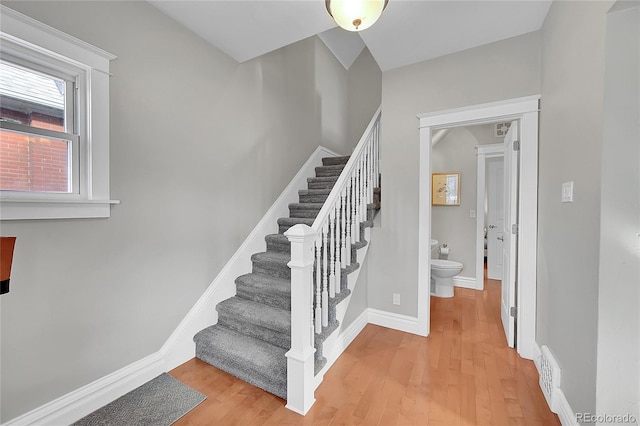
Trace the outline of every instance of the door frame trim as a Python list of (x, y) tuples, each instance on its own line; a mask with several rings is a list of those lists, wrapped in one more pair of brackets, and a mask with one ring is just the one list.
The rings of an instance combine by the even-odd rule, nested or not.
[(524, 358), (533, 359), (535, 342), (536, 306), (537, 219), (538, 116), (540, 95), (530, 96), (417, 115), (419, 122), (420, 164), (419, 185), (418, 310), (418, 333), (427, 336), (430, 330), (430, 264), (431, 250), (430, 246), (431, 226), (431, 140), (433, 132), (440, 129), (513, 120), (520, 120), (521, 161), (519, 189), (520, 193), (518, 210), (520, 232), (518, 242), (517, 304), (518, 308), (517, 326), (518, 344), (517, 351)]

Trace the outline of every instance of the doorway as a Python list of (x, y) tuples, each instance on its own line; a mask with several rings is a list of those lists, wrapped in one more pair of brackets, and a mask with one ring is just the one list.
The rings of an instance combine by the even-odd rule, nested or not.
[(504, 168), (502, 156), (488, 158), (486, 164), (486, 175), (487, 179), (486, 186), (486, 220), (484, 221), (485, 247), (485, 253), (483, 253), (486, 260), (487, 276), (489, 279), (502, 280), (503, 268), (502, 256), (498, 254), (502, 252), (503, 240), (503, 234), (502, 230), (504, 221), (504, 201), (503, 182)]
[[(501, 261), (502, 245), (498, 239), (501, 234), (500, 230), (502, 223), (493, 214), (499, 215), (503, 205), (503, 199), (492, 199), (491, 191), (495, 193), (502, 184), (502, 176), (498, 173), (503, 167), (504, 143), (477, 146), (477, 163), (476, 167), (477, 175), (477, 193), (476, 252), (476, 282), (483, 282), (484, 274), (485, 260), (489, 263), (493, 262), (491, 274), (487, 275), (491, 279), (502, 279)], [(503, 195), (501, 189), (495, 196)]]
[(518, 241), (515, 258), (516, 270), (516, 304), (518, 310), (514, 312), (518, 342), (517, 351), (524, 358), (533, 359), (535, 344), (536, 288), (537, 184), (538, 132), (538, 108), (540, 96), (526, 97), (419, 115), (420, 129), (419, 235), (418, 308), (418, 333), (428, 336), (430, 328), (430, 291), (431, 187), (431, 142), (433, 133), (438, 130), (468, 125), (518, 120), (520, 124), (519, 145), (521, 162), (518, 172), (518, 190), (522, 195), (517, 202)]

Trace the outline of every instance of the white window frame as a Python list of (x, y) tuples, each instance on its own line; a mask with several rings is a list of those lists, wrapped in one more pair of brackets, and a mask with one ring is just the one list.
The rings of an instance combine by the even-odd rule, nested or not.
[[(75, 76), (77, 92), (75, 118), (77, 122), (76, 128), (79, 142), (76, 147), (79, 159), (73, 165), (76, 180), (72, 193), (53, 193), (0, 191), (0, 220), (92, 218), (110, 217), (110, 206), (119, 202), (110, 199), (109, 172), (109, 63), (117, 57), (109, 53), (6, 7), (1, 4), (2, 24), (0, 31), (0, 54), (5, 55)], [(2, 125), (10, 131), (11, 125)]]

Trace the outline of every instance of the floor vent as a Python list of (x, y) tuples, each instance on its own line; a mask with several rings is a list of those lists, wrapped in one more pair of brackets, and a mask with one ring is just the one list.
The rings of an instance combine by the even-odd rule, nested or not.
[(540, 385), (549, 406), (552, 411), (557, 413), (557, 409), (555, 401), (557, 400), (557, 393), (560, 387), (561, 373), (559, 366), (547, 346), (543, 345), (541, 348), (540, 373), (540, 377), (539, 379)]

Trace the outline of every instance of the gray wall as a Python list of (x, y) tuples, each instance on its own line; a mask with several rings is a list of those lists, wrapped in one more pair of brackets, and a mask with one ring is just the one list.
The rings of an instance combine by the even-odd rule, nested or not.
[(111, 196), (123, 203), (113, 207), (111, 219), (3, 222), (1, 234), (18, 236), (10, 293), (1, 297), (2, 422), (42, 405), (158, 350), (303, 163), (320, 143), (342, 154), (351, 150), (345, 118), (338, 116), (349, 111), (347, 83), (352, 77), (314, 37), (240, 65), (148, 4), (137, 2), (2, 2), (8, 6), (119, 56), (112, 64), (111, 93)]
[[(462, 127), (450, 130), (443, 139), (432, 148), (431, 168), (433, 173), (442, 172), (461, 172), (460, 185), (461, 194), (459, 206), (432, 206), (431, 213), (432, 237), (438, 240), (440, 246), (445, 242), (451, 251), (448, 259), (462, 262), (464, 266), (459, 276), (475, 279), (476, 269), (476, 218), (470, 218), (469, 210), (476, 210), (477, 178), (477, 163), (476, 148), (478, 141), (467, 128)], [(434, 249), (431, 254), (433, 258), (438, 258), (438, 250)]]
[(374, 58), (366, 47), (364, 49), (349, 69), (349, 84), (348, 88), (349, 104), (349, 118), (348, 129), (349, 141), (355, 146), (360, 139), (364, 130), (369, 123), (374, 114), (381, 103), (382, 95), (382, 73)]
[(627, 2), (617, 1), (607, 18), (606, 37), (602, 164), (599, 290), (598, 301), (598, 319), (596, 413), (622, 414), (629, 413), (640, 421), (640, 309), (640, 239), (634, 234), (640, 230), (640, 26), (640, 7), (638, 2)]
[[(537, 343), (548, 345), (562, 369), (562, 388), (574, 412), (595, 412), (596, 382), (596, 348), (598, 324), (598, 262), (600, 238), (600, 183), (605, 31), (606, 13), (612, 2), (560, 2), (553, 2), (542, 28), (541, 109), (540, 120), (539, 174), (538, 300)], [(574, 203), (561, 203), (561, 184), (570, 181), (574, 181)]]
[[(348, 125), (349, 145), (354, 148), (377, 110), (381, 103), (382, 72), (367, 48), (365, 48), (349, 69), (348, 78), (349, 120)], [(367, 309), (368, 291), (368, 263), (369, 255), (363, 262), (357, 284), (352, 293), (348, 308), (341, 324), (341, 330), (345, 330)], [(381, 212), (379, 211), (374, 222), (374, 226), (371, 230), (371, 236), (370, 243), (375, 246), (377, 237), (376, 233), (380, 223)]]
[[(386, 72), (382, 76), (383, 123), (381, 149), (382, 197), (383, 215), (375, 243), (370, 247), (368, 301), (371, 308), (413, 316), (417, 316), (418, 225), (419, 136), (417, 114), (535, 94), (539, 93), (539, 34), (535, 32)], [(400, 293), (402, 305), (398, 306), (392, 304), (392, 293)]]

